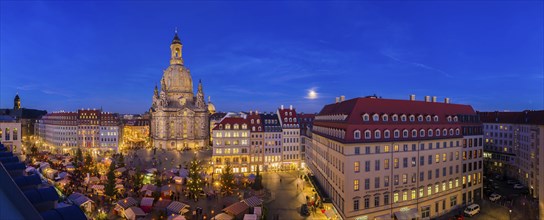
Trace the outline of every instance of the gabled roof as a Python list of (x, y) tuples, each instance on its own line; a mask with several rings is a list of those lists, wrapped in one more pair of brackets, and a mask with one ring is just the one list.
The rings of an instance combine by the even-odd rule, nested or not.
[[(235, 130), (233, 126), (234, 124), (238, 124), (239, 126), (238, 130), (245, 130), (249, 129), (249, 128), (248, 124), (249, 126), (248, 120), (240, 117), (226, 117), (228, 118), (224, 118), (221, 122), (217, 123), (213, 130), (225, 130), (225, 127), (228, 123), (231, 127), (230, 126), (230, 130)], [(242, 125), (245, 124), (248, 126), (248, 128), (244, 129), (242, 129)]]

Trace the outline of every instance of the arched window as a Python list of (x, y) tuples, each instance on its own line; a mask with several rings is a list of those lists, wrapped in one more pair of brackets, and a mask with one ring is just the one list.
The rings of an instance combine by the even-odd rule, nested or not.
[(421, 122), (423, 121), (423, 116), (421, 115), (418, 116), (418, 121)]
[(410, 115), (409, 118), (410, 122), (414, 122), (415, 120), (415, 116), (414, 115)]
[(394, 133), (394, 138), (399, 138), (400, 136), (400, 131), (399, 130), (395, 130)]
[(450, 129), (449, 131), (450, 135), (453, 135), (454, 133), (453, 129)]
[(460, 129), (458, 127), (455, 132), (457, 136), (458, 135), (460, 134)]
[(413, 129), (415, 130), (412, 130), (412, 137), (417, 137), (417, 130)]
[(408, 130), (403, 130), (403, 138), (407, 138), (408, 136), (408, 132), (409, 134)]
[(397, 120), (398, 122), (398, 115), (396, 114), (395, 113), (392, 117), (392, 121), (396, 122)]
[(288, 112), (284, 112), (286, 113), (283, 115), (287, 116), (288, 114)]
[(254, 124), (254, 119), (251, 119), (251, 124)]
[(389, 115), (386, 114), (382, 115), (382, 121), (386, 122), (387, 120), (388, 122), (388, 116)]
[(402, 115), (401, 118), (402, 123), (403, 122), (406, 122), (407, 119), (406, 115)]
[(376, 130), (375, 132), (374, 130), (374, 136), (376, 139), (380, 139), (381, 138), (381, 134), (380, 130)]
[(261, 131), (263, 129), (260, 127), (258, 127), (258, 131)]
[(458, 121), (458, 117), (456, 116), (454, 116), (453, 119), (454, 122), (457, 122)]
[(436, 136), (440, 136), (440, 129), (436, 129), (435, 134), (436, 132)]
[(288, 121), (286, 116), (284, 119), (285, 123), (286, 122)]
[(289, 122), (292, 122), (292, 118), (289, 118)]
[(384, 133), (384, 138), (390, 138), (390, 131), (389, 130), (385, 130)]
[(255, 131), (255, 127), (253, 125), (252, 127), (252, 131)]
[(367, 130), (365, 132), (365, 139), (370, 139), (371, 137), (371, 131)]
[(426, 116), (426, 121), (429, 122), (431, 122), (431, 116), (429, 115)]
[(297, 119), (295, 118), (292, 119), (294, 120), (292, 121), (297, 122)]
[(428, 131), (428, 136), (431, 137), (433, 136), (433, 131), (434, 130), (430, 129)]
[(369, 121), (369, 115), (368, 114), (364, 114), (363, 117), (363, 121)]
[(354, 133), (354, 139), (360, 139), (361, 137), (361, 132), (359, 130), (355, 130)]
[(292, 116), (292, 112), (289, 112), (289, 116)]
[(425, 131), (426, 130), (422, 129), (420, 131), (420, 137), (425, 137)]
[(452, 121), (452, 117), (450, 116), (448, 116), (447, 119), (448, 122), (451, 122)]
[(374, 114), (373, 117), (373, 121), (376, 121), (374, 122), (379, 121), (379, 115), (378, 114)]
[(447, 136), (447, 129), (443, 129), (442, 134), (442, 136)]

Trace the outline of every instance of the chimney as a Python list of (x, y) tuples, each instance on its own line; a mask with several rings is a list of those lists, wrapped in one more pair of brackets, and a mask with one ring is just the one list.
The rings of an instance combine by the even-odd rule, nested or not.
[(340, 98), (339, 97), (335, 97), (335, 103), (339, 103), (340, 102)]
[(294, 109), (293, 108), (291, 104), (290, 106), (290, 110)]
[(425, 96), (425, 102), (430, 102), (430, 96)]
[(284, 105), (281, 105), (281, 110), (285, 109), (284, 108)]
[(250, 115), (254, 114), (252, 113), (254, 112), (250, 110)]
[(432, 97), (432, 102), (436, 102), (437, 101), (437, 97), (435, 96)]
[(415, 94), (411, 94), (410, 97), (410, 101), (415, 101), (415, 97), (416, 99)]
[(444, 101), (445, 103), (449, 104), (450, 102), (450, 98), (445, 98)]
[(343, 95), (341, 96), (340, 97), (340, 102), (346, 101), (345, 100), (345, 96)]

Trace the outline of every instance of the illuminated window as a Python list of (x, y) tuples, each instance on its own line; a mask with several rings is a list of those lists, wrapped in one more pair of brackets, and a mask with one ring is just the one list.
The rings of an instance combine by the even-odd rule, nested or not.
[(354, 179), (353, 185), (354, 183), (353, 187), (354, 191), (359, 191), (359, 181), (357, 178), (355, 181)]
[(442, 191), (446, 191), (446, 182), (443, 182), (442, 185)]
[(435, 156), (435, 163), (439, 163), (440, 161), (440, 156), (441, 155), (437, 154)]
[(452, 189), (453, 185), (453, 181), (451, 179), (449, 182), (449, 189)]
[(415, 199), (416, 197), (416, 190), (414, 189), (412, 190), (411, 191), (411, 199)]
[(430, 196), (432, 195), (432, 187), (429, 185), (427, 188), (427, 195)]
[(355, 162), (354, 163), (354, 171), (356, 172), (360, 172), (360, 163), (361, 162), (357, 161)]
[(419, 196), (421, 199), (424, 195), (424, 189), (425, 188), (421, 187), (419, 189)]
[(443, 162), (446, 162), (447, 160), (447, 154), (445, 153), (444, 152), (442, 156)]
[(389, 168), (389, 159), (385, 159), (384, 162), (384, 169), (388, 170)]
[(404, 191), (403, 194), (403, 201), (407, 201), (408, 200), (407, 191)]
[(394, 145), (394, 151), (397, 152), (399, 151), (399, 145)]
[(437, 184), (439, 183), (435, 184), (435, 193), (438, 193), (439, 191), (439, 184)]
[(386, 145), (384, 147), (384, 152), (390, 152), (390, 146)]
[(399, 159), (398, 158), (394, 158), (394, 168), (398, 168), (399, 166)]
[(396, 191), (394, 194), (394, 198), (393, 203), (397, 203), (399, 198), (398, 194)]

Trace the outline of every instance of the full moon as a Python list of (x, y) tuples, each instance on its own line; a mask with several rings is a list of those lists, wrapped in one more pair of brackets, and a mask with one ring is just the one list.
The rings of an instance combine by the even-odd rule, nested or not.
[(317, 99), (318, 95), (316, 91), (312, 89), (311, 88), (308, 92), (308, 99)]

